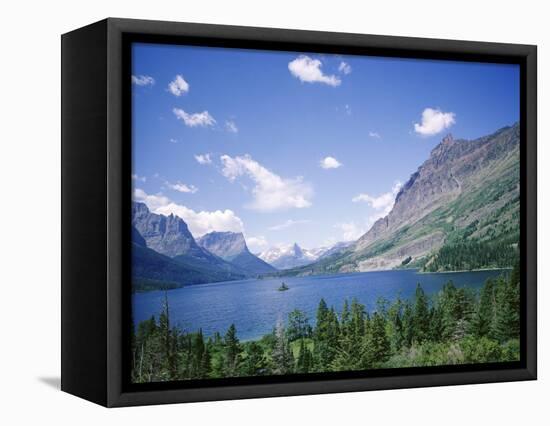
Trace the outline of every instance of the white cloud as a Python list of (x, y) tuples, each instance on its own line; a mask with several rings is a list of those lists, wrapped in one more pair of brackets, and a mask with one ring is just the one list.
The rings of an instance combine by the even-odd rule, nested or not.
[(182, 75), (176, 75), (175, 79), (171, 82), (169, 83), (168, 87), (168, 91), (174, 95), (174, 96), (178, 97), (188, 92), (190, 87), (188, 83), (183, 77)]
[(160, 207), (165, 206), (172, 201), (160, 193), (155, 195), (151, 194), (147, 194), (144, 190), (137, 188), (134, 191), (133, 196), (134, 200), (144, 202), (148, 206), (150, 210), (154, 211)]
[(199, 189), (193, 185), (189, 185), (182, 183), (178, 181), (178, 182), (175, 183), (165, 182), (165, 185), (171, 189), (182, 193), (196, 193)]
[(416, 133), (425, 136), (435, 135), (448, 128), (455, 123), (455, 113), (451, 112), (443, 112), (439, 109), (425, 108), (422, 114), (422, 120), (421, 124), (417, 123), (414, 124), (414, 129)]
[(268, 242), (264, 236), (257, 236), (253, 237), (245, 237), (246, 243), (250, 251), (254, 253), (257, 253), (261, 251), (268, 246)]
[(202, 154), (194, 155), (195, 158), (198, 163), (202, 165), (209, 164), (213, 163), (212, 162), (211, 158), (209, 153), (205, 153), (207, 154)]
[(377, 132), (371, 131), (369, 131), (369, 136), (376, 139), (381, 139), (381, 135)]
[(268, 229), (272, 231), (276, 231), (281, 230), (297, 225), (310, 223), (310, 221), (308, 220), (297, 220), (289, 219), (284, 222), (280, 224), (269, 227)]
[(235, 122), (231, 120), (227, 120), (225, 123), (225, 127), (228, 132), (233, 133), (238, 133), (239, 130)]
[(335, 169), (341, 167), (342, 165), (336, 158), (329, 156), (326, 157), (320, 161), (320, 166), (324, 169)]
[(223, 166), (222, 174), (232, 182), (238, 177), (243, 176), (247, 176), (256, 184), (252, 190), (253, 198), (252, 202), (247, 205), (248, 208), (261, 211), (270, 211), (287, 209), (292, 208), (305, 208), (311, 206), (310, 198), (312, 197), (313, 191), (309, 183), (304, 182), (302, 177), (290, 178), (283, 178), (272, 172), (254, 160), (249, 155), (233, 157), (223, 154), (220, 158)]
[(131, 78), (132, 84), (134, 84), (138, 86), (143, 86), (154, 85), (155, 81), (153, 77), (146, 75), (132, 75)]
[(348, 103), (344, 107), (345, 111), (347, 115), (351, 115), (352, 113), (351, 108)]
[(323, 83), (335, 87), (341, 84), (340, 78), (335, 75), (324, 75), (321, 69), (322, 64), (320, 60), (311, 58), (305, 55), (301, 55), (289, 63), (288, 68), (291, 74), (303, 82), (312, 83)]
[(188, 226), (191, 233), (196, 237), (215, 231), (224, 232), (224, 231), (239, 232), (243, 232), (244, 226), (242, 220), (231, 210), (201, 211), (197, 212), (185, 206), (175, 203), (168, 198), (161, 194), (153, 195), (148, 194), (140, 189), (135, 189), (133, 196), (134, 200), (144, 202), (153, 213), (168, 215), (173, 214), (184, 220)]
[(199, 126), (202, 127), (211, 126), (215, 124), (216, 120), (210, 115), (208, 111), (204, 111), (200, 113), (188, 113), (183, 110), (178, 108), (174, 108), (173, 112), (178, 119), (184, 121), (185, 125), (189, 127), (195, 127)]
[(352, 221), (353, 222), (347, 222), (337, 223), (334, 227), (338, 229), (342, 232), (341, 238), (338, 240), (343, 241), (352, 241), (356, 240), (362, 236), (366, 231), (366, 227), (358, 224)]
[(173, 138), (171, 138), (168, 140), (172, 143), (177, 143), (178, 142), (177, 139)]
[(145, 182), (146, 182), (147, 178), (144, 176), (140, 176), (136, 174), (132, 174), (132, 179), (136, 181)]
[(342, 61), (339, 66), (338, 70), (342, 73), (346, 75), (350, 74), (352, 71), (352, 67), (347, 63), (343, 61)]
[(362, 193), (352, 198), (352, 202), (366, 202), (374, 209), (378, 211), (377, 213), (370, 218), (369, 222), (375, 217), (374, 221), (381, 217), (387, 216), (393, 207), (395, 200), (395, 198), (401, 188), (402, 184), (397, 181), (389, 192), (384, 193), (376, 197), (371, 196), (366, 193)]

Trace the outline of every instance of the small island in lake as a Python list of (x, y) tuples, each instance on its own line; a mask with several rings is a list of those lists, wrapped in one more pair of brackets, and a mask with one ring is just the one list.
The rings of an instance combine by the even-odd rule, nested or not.
[(278, 289), (278, 291), (285, 291), (289, 290), (289, 288), (283, 281), (281, 285)]

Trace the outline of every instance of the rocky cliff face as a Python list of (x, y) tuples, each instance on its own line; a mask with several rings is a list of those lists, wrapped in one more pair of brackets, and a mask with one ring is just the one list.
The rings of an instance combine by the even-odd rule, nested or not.
[(242, 233), (228, 232), (211, 232), (197, 239), (197, 244), (210, 252), (226, 260), (230, 260), (240, 254), (248, 251), (244, 237)]
[(197, 242), (200, 246), (219, 257), (246, 271), (247, 273), (255, 275), (275, 271), (275, 268), (270, 265), (250, 252), (246, 244), (245, 239), (242, 233), (226, 232), (212, 232), (199, 238)]
[[(506, 232), (514, 227), (513, 218), (519, 207), (519, 124), (501, 129), (491, 135), (473, 140), (456, 140), (450, 135), (444, 138), (432, 151), (429, 157), (410, 178), (397, 195), (393, 209), (386, 217), (377, 221), (370, 230), (357, 241), (347, 269), (358, 270), (386, 269), (398, 266), (405, 257), (411, 256), (413, 260), (429, 255), (445, 244), (454, 235), (460, 235), (462, 230), (475, 223), (467, 238), (474, 237), (482, 240), (497, 239), (500, 232)], [(494, 217), (494, 212), (499, 212), (499, 217)]]
[(151, 213), (148, 208), (144, 203), (134, 202), (132, 206), (132, 225), (139, 233), (146, 243), (147, 247), (157, 252), (170, 257), (174, 257), (182, 255), (188, 255), (201, 258), (207, 256), (203, 249), (197, 245), (186, 224), (181, 218), (173, 215), (167, 216)]

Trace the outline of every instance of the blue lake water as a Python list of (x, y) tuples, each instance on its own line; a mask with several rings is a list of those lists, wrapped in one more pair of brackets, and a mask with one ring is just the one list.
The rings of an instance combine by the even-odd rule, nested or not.
[[(370, 311), (375, 310), (376, 302), (380, 296), (392, 302), (399, 294), (404, 300), (414, 295), (417, 283), (421, 284), (426, 293), (431, 294), (437, 293), (450, 279), (457, 287), (464, 286), (479, 290), (487, 278), (494, 277), (507, 272), (502, 270), (421, 274), (414, 270), (395, 270), (293, 278), (233, 281), (191, 286), (167, 291), (171, 323), (187, 331), (197, 331), (200, 327), (207, 337), (218, 331), (223, 335), (231, 324), (235, 324), (239, 338), (243, 340), (254, 339), (271, 332), (278, 320), (286, 320), (288, 313), (296, 308), (306, 312), (313, 326), (317, 307), (321, 298), (340, 312), (345, 298), (350, 301), (354, 297)], [(152, 316), (158, 317), (164, 298), (164, 291), (134, 293), (132, 303), (135, 324)], [(283, 280), (290, 289), (282, 292), (277, 290)]]

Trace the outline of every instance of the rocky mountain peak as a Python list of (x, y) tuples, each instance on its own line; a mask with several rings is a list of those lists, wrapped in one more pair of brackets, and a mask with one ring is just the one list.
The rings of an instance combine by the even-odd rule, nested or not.
[(416, 222), (431, 212), (455, 199), (469, 187), (479, 181), (479, 176), (488, 164), (504, 159), (518, 144), (517, 125), (501, 129), (491, 135), (473, 140), (456, 140), (449, 134), (432, 150), (428, 159), (411, 176), (398, 193), (392, 211), (385, 217), (377, 221), (366, 234), (357, 241), (356, 250), (362, 251), (381, 238)]
[(303, 252), (300, 246), (296, 243), (294, 243), (292, 247), (292, 251), (293, 251), (295, 256), (303, 256)]
[(450, 145), (454, 143), (454, 139), (452, 134), (448, 134), (442, 139), (441, 144), (441, 145), (446, 146)]
[(244, 252), (249, 252), (243, 234), (240, 232), (223, 232), (213, 231), (197, 239), (198, 244), (210, 252), (224, 259), (231, 259)]
[(241, 232), (219, 232), (215, 231), (204, 235), (196, 241), (202, 248), (226, 261), (235, 265), (250, 273), (255, 273), (259, 274), (274, 271), (275, 269), (265, 262), (250, 252), (246, 244), (244, 236)]
[(139, 233), (146, 242), (147, 247), (167, 256), (173, 257), (185, 254), (202, 254), (202, 250), (198, 247), (185, 222), (180, 218), (172, 214), (168, 216), (152, 213), (144, 203), (137, 202), (133, 202), (132, 207), (132, 225)]

